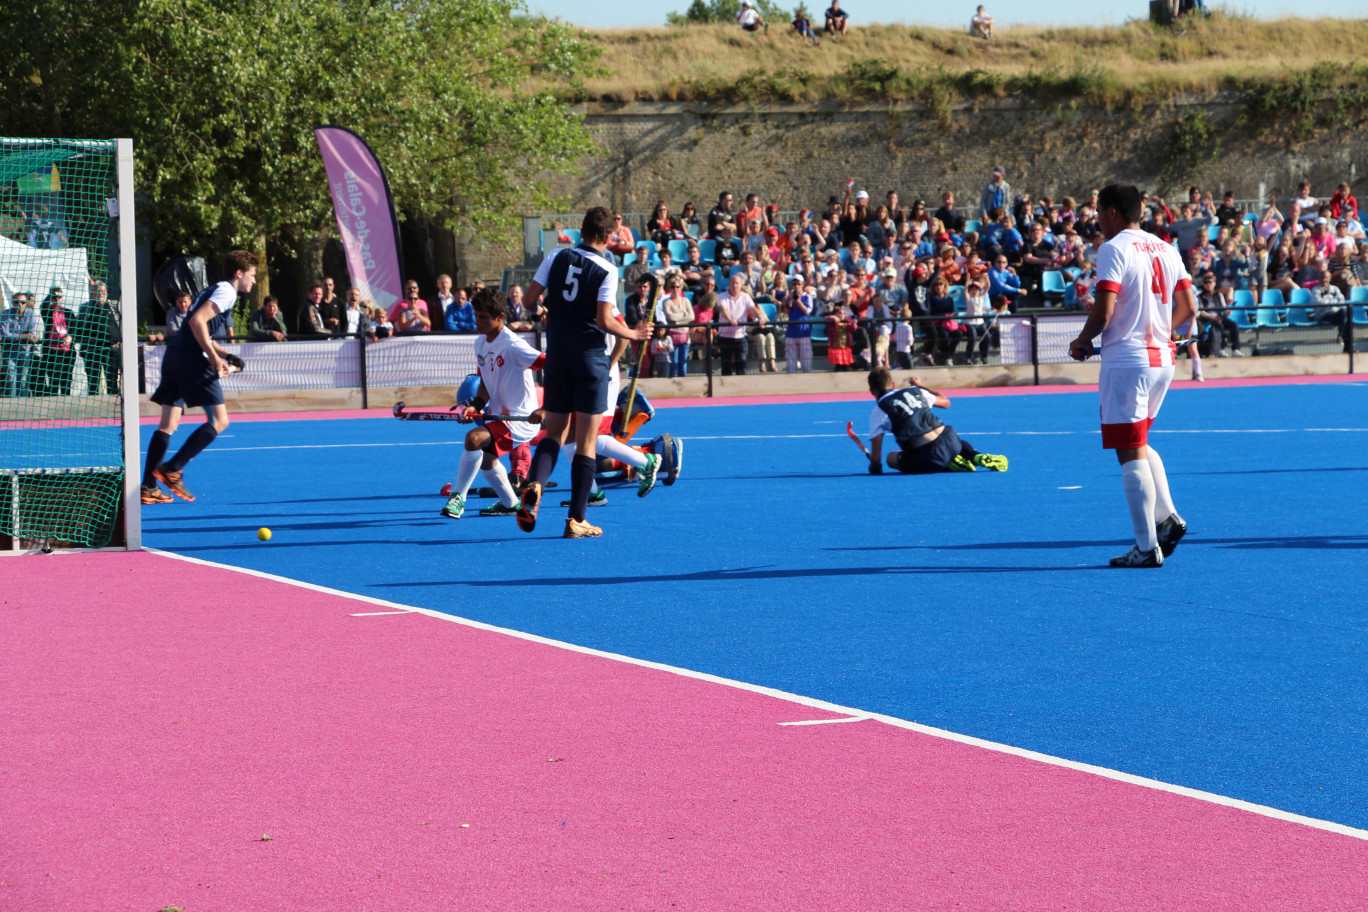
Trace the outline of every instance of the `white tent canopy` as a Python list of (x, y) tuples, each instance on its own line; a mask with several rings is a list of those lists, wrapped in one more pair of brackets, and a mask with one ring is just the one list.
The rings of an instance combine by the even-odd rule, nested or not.
[(68, 308), (78, 308), (89, 299), (90, 285), (86, 248), (70, 248), (58, 250), (41, 250), (0, 236), (0, 287), (3, 291), (5, 307), (11, 301), (13, 295), (20, 292), (33, 293), (40, 303), (53, 286), (61, 287), (65, 293), (65, 303)]

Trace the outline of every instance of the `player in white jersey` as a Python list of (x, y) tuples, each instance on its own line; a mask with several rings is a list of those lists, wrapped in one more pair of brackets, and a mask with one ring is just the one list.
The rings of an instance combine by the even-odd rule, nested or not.
[(1124, 555), (1111, 559), (1112, 567), (1159, 567), (1186, 533), (1186, 525), (1174, 507), (1161, 458), (1148, 444), (1148, 433), (1173, 378), (1175, 358), (1171, 327), (1185, 323), (1195, 313), (1195, 298), (1187, 270), (1174, 247), (1139, 229), (1142, 206), (1140, 192), (1132, 185), (1109, 185), (1098, 196), (1099, 224), (1108, 241), (1098, 250), (1096, 300), (1081, 333), (1070, 345), (1070, 355), (1081, 362), (1094, 353), (1093, 339), (1101, 333), (1101, 366), (1099, 388), (1103, 448), (1115, 449), (1122, 471), (1124, 489), (1137, 543)]
[(467, 405), (458, 420), (468, 422), (476, 420), (488, 409), (491, 414), (527, 416), (529, 421), (492, 420), (468, 432), (449, 500), (440, 512), (444, 516), (458, 520), (463, 515), (465, 499), (477, 473), (481, 470), (499, 498), (499, 502), (480, 511), (481, 516), (514, 516), (517, 511), (517, 499), (500, 458), (520, 445), (529, 443), (538, 432), (541, 418), (533, 375), (544, 363), (544, 356), (504, 326), (505, 302), (503, 294), (493, 289), (481, 289), (472, 300), (477, 333), (475, 348), (481, 384), (475, 398)]

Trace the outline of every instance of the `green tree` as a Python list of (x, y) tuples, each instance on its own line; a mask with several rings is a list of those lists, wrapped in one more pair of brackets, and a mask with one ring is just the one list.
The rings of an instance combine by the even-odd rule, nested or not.
[[(667, 16), (668, 23), (674, 25), (695, 23), (699, 24), (718, 23), (734, 23), (742, 7), (742, 0), (693, 0), (684, 13), (669, 12)], [(770, 26), (787, 24), (791, 17), (786, 11), (771, 0), (752, 0), (752, 3)]]
[(345, 125), (367, 138), (386, 170), (399, 208), (444, 220), (452, 228), (503, 236), (510, 234), (520, 207), (548, 208), (553, 204), (537, 175), (568, 169), (594, 146), (579, 117), (554, 100), (548, 89), (598, 73), (597, 51), (569, 28), (528, 14), (518, 0), (90, 0), (9, 0), (0, 6), (0, 29), (10, 50), (0, 57), (0, 134), (94, 137), (134, 137), (141, 222), (167, 245), (215, 254), (231, 246), (262, 246), (268, 237), (286, 242), (326, 229), (332, 220), (330, 197), (312, 129), (319, 124)]

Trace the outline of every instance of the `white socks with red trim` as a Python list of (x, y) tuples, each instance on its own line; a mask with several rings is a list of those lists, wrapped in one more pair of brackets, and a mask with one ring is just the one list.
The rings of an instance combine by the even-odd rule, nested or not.
[(1156, 523), (1161, 523), (1177, 511), (1171, 496), (1164, 465), (1159, 455), (1152, 447), (1148, 447), (1148, 462), (1153, 482), (1155, 494), (1154, 516)]
[(1156, 487), (1149, 460), (1139, 459), (1122, 464), (1123, 487), (1134, 527), (1137, 546), (1143, 551), (1152, 551), (1158, 547), (1155, 517)]
[(492, 468), (483, 470), (483, 475), (490, 484), (505, 507), (510, 507), (519, 501), (512, 488), (506, 469), (500, 460), (496, 459)]
[(620, 442), (615, 438), (605, 435), (600, 435), (596, 442), (596, 449), (599, 455), (608, 457), (636, 468), (644, 468), (647, 463), (646, 455), (639, 450), (635, 448)]
[(453, 485), (453, 493), (465, 497), (480, 468), (484, 454), (480, 450), (475, 451), (463, 450), (458, 465), (458, 469), (455, 481)]

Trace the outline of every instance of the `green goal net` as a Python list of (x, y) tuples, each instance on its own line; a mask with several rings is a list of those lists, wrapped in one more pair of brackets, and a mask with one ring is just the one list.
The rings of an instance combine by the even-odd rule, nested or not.
[[(120, 225), (121, 200), (131, 199), (119, 178), (131, 173), (131, 144), (121, 141), (0, 138), (0, 282), (4, 302), (0, 312), (0, 549), (13, 551), (128, 544), (126, 507), (131, 501), (125, 475), (130, 452), (136, 455), (136, 419), (128, 429), (133, 441), (125, 441), (125, 393), (136, 403), (137, 382), (125, 362), (134, 337), (125, 325), (121, 289), (126, 285), (130, 301), (135, 300), (131, 269), (123, 270), (125, 237)], [(131, 218), (131, 205), (125, 202), (123, 215)]]

